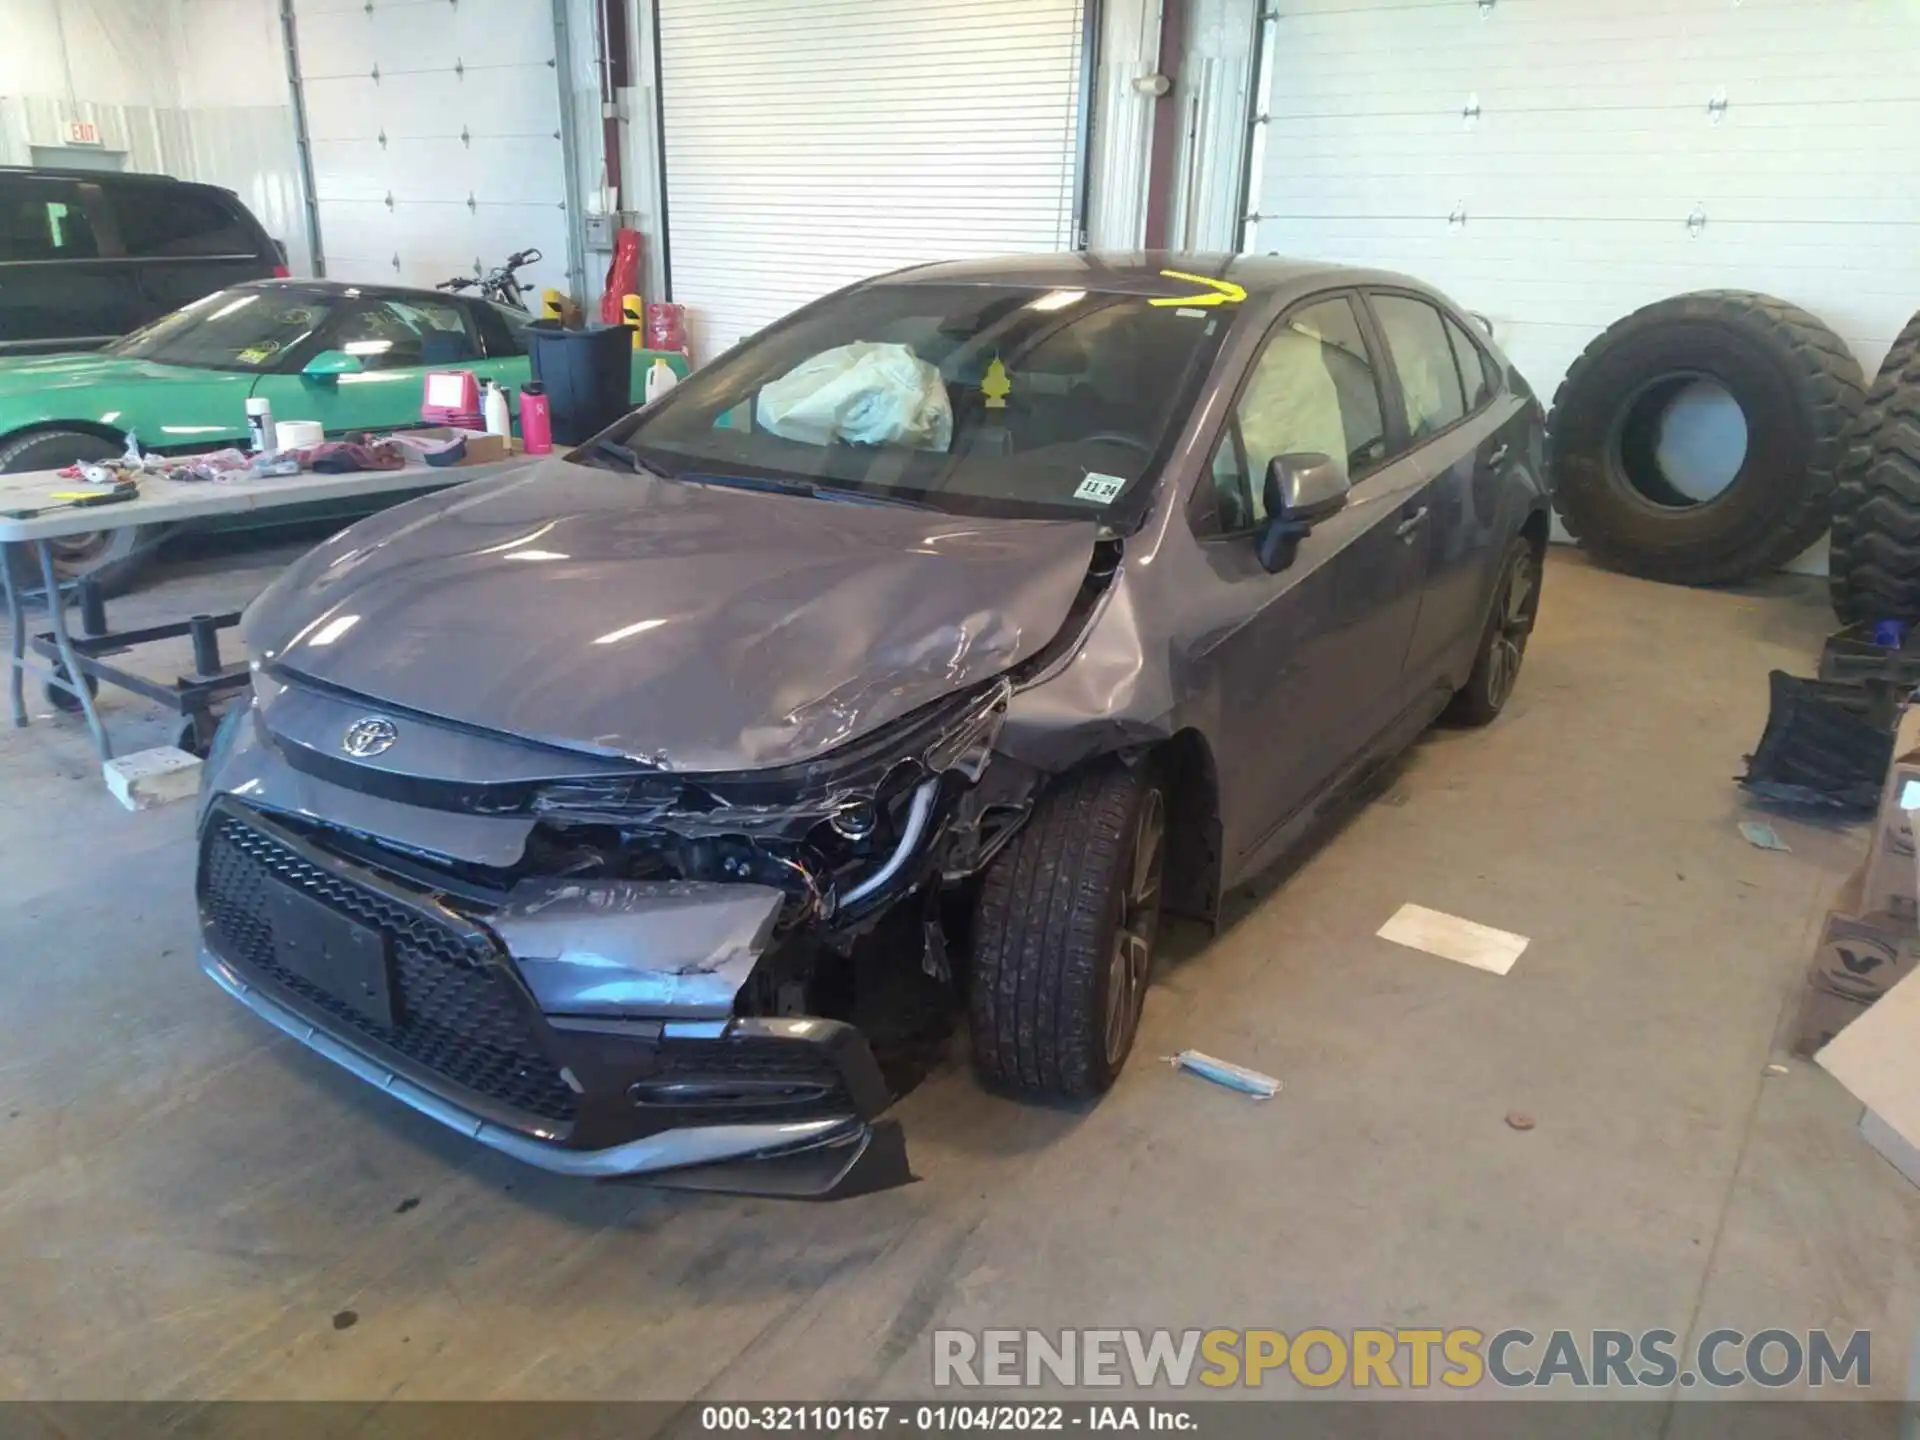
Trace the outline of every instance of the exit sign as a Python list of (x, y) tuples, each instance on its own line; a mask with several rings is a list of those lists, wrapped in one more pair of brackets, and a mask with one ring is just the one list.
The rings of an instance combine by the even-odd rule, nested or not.
[(101, 144), (98, 128), (94, 122), (78, 119), (67, 121), (66, 132), (67, 143), (73, 145), (97, 145)]

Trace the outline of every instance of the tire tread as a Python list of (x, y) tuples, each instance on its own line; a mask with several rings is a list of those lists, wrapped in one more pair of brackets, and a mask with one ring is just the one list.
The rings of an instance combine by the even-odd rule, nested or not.
[(1777, 568), (1814, 543), (1829, 524), (1839, 474), (1864, 396), (1859, 368), (1843, 339), (1812, 314), (1779, 298), (1743, 290), (1707, 290), (1674, 297), (1641, 308), (1609, 327), (1581, 352), (1554, 393), (1553, 415), (1584, 386), (1596, 362), (1624, 338), (1652, 326), (1679, 321), (1708, 321), (1768, 348), (1785, 361), (1810, 424), (1811, 454), (1803, 481), (1786, 500), (1712, 546), (1658, 553), (1623, 543), (1607, 531), (1605, 515), (1580, 503), (1581, 489), (1563, 486), (1565, 457), (1554, 454), (1552, 418), (1549, 422), (1549, 469), (1553, 476), (1553, 506), (1568, 534), (1604, 565), (1650, 579), (1693, 585), (1729, 584)]
[(1849, 430), (1832, 505), (1833, 530), (1829, 559), (1829, 595), (1835, 614), (1846, 624), (1889, 618), (1920, 619), (1920, 313), (1916, 313), (1899, 333), (1877, 373), (1861, 411)]
[(1104, 1015), (1093, 1013), (1116, 907), (1113, 890), (1123, 882), (1135, 812), (1148, 783), (1139, 769), (1109, 760), (1064, 778), (1037, 803), (1036, 812), (984, 875), (976, 906), (969, 1006), (974, 1065), (981, 1078), (1003, 1089), (1046, 1098), (1084, 1098), (1101, 1092), (1110, 1082), (1104, 1054)]

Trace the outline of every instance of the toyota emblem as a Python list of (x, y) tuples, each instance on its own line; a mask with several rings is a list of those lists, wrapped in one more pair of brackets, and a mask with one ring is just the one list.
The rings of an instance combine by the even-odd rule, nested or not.
[(347, 730), (342, 741), (342, 747), (348, 755), (358, 758), (368, 758), (379, 755), (390, 749), (397, 739), (397, 728), (392, 721), (382, 717), (372, 716), (355, 721)]

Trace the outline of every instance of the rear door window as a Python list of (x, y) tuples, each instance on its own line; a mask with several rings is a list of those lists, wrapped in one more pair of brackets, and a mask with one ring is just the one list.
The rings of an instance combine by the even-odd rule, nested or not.
[(189, 258), (255, 256), (258, 242), (236, 205), (204, 191), (155, 185), (116, 186), (111, 193), (118, 225), (127, 256), (149, 258)]
[(1448, 315), (1445, 322), (1460, 374), (1467, 393), (1467, 408), (1469, 412), (1477, 410), (1491, 399), (1494, 389), (1490, 366), (1485, 362), (1481, 349), (1458, 322)]
[(1459, 421), (1467, 411), (1452, 346), (1440, 311), (1431, 304), (1410, 296), (1375, 292), (1370, 298), (1399, 378), (1409, 437), (1415, 444)]
[(76, 186), (42, 183), (0, 187), (0, 262), (24, 262), (97, 258), (100, 250)]

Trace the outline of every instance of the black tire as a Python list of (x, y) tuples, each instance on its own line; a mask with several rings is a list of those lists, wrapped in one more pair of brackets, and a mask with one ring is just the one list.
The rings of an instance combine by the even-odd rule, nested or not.
[[(1825, 528), (1848, 429), (1859, 412), (1863, 392), (1859, 368), (1842, 339), (1810, 313), (1775, 298), (1742, 291), (1706, 291), (1676, 297), (1642, 308), (1604, 331), (1575, 361), (1556, 394), (1549, 422), (1549, 463), (1555, 508), (1570, 535), (1604, 565), (1653, 580), (1696, 585), (1727, 584), (1775, 569), (1814, 542)], [(1667, 403), (1702, 378), (1720, 384), (1740, 407), (1748, 431), (1744, 459), (1728, 485), (1710, 498), (1692, 501), (1662, 473), (1652, 454)]]
[(1901, 330), (1880, 369), (1848, 434), (1833, 502), (1828, 591), (1835, 614), (1847, 624), (1888, 619), (1920, 619), (1920, 313)]
[[(176, 732), (175, 741), (176, 748), (203, 760), (207, 758), (210, 748), (210, 739), (203, 741), (200, 734), (200, 729), (192, 716), (183, 716)], [(208, 727), (210, 735), (216, 722), (211, 722)]]
[(1452, 699), (1444, 718), (1463, 726), (1482, 726), (1490, 723), (1503, 711), (1516, 683), (1537, 612), (1542, 574), (1541, 559), (1531, 541), (1518, 535), (1509, 543), (1496, 581), (1492, 603), (1469, 678)]
[(969, 1002), (973, 1062), (978, 1076), (993, 1087), (1040, 1099), (1084, 1099), (1108, 1090), (1130, 1053), (1150, 975), (1164, 861), (1166, 804), (1162, 784), (1151, 768), (1108, 760), (1064, 778), (1042, 797), (1025, 827), (994, 860), (983, 879), (974, 917)]
[[(47, 542), (56, 573), (62, 581), (90, 575), (108, 597), (123, 592), (142, 567), (147, 553), (141, 543), (148, 527), (128, 527), (65, 537)], [(0, 447), (0, 474), (55, 469), (77, 462), (113, 458), (123, 453), (124, 448), (92, 433), (64, 430), (43, 430), (13, 438)], [(39, 585), (37, 574), (31, 583)]]
[[(42, 693), (48, 704), (58, 711), (68, 714), (81, 714), (85, 710), (79, 697), (63, 685), (48, 681), (42, 683)], [(82, 674), (82, 682), (89, 696), (97, 696), (99, 687), (97, 678), (91, 674)], [(56, 663), (53, 668), (55, 676), (65, 680), (68, 673), (64, 665)]]

